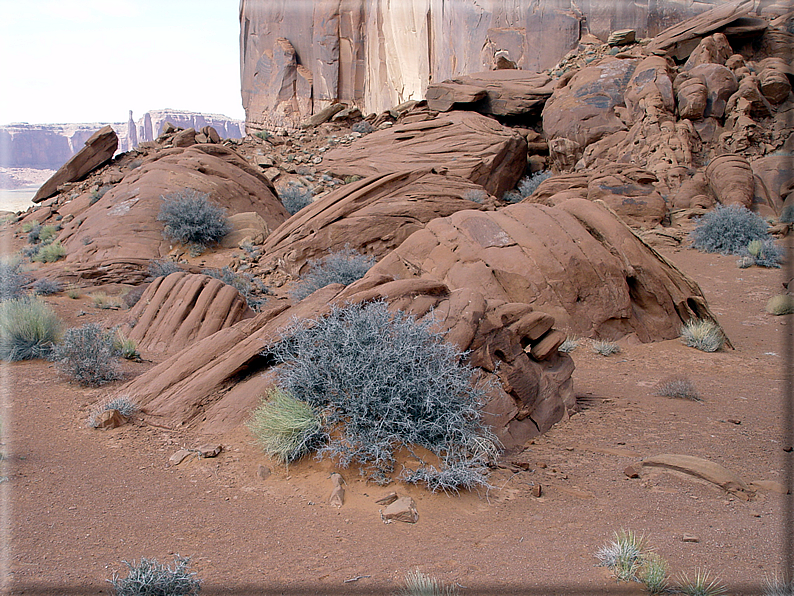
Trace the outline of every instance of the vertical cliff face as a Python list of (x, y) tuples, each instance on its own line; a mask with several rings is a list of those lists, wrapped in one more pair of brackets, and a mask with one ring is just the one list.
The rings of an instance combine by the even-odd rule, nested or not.
[(578, 44), (581, 35), (587, 31), (605, 41), (612, 30), (635, 29), (639, 37), (649, 37), (675, 23), (709, 9), (721, 0), (492, 0), (487, 2), (471, 0), (316, 0), (310, 3), (293, 0), (240, 0), (242, 98), (248, 126), (253, 130), (297, 127), (303, 119), (336, 101), (354, 104), (366, 112), (383, 111), (404, 101), (423, 97), (428, 84), (464, 74), (492, 69), (497, 52), (507, 57), (523, 70), (538, 71), (549, 69)]

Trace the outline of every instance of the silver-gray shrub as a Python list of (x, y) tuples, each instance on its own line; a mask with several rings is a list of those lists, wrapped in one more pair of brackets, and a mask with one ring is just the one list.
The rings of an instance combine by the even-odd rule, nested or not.
[(201, 580), (197, 578), (195, 572), (189, 572), (189, 558), (181, 557), (176, 555), (173, 569), (169, 566), (158, 563), (156, 559), (141, 558), (139, 563), (123, 561), (129, 571), (128, 576), (123, 579), (114, 573), (110, 582), (114, 588), (116, 596), (193, 596), (200, 592)]
[(738, 255), (742, 253), (750, 242), (754, 240), (766, 240), (768, 236), (768, 225), (764, 219), (740, 205), (732, 205), (726, 206), (718, 205), (715, 209), (697, 220), (696, 228), (691, 232), (692, 246), (702, 252)]
[(30, 282), (30, 277), (21, 271), (21, 261), (14, 259), (4, 259), (0, 261), (0, 302), (20, 298), (26, 295), (26, 287)]
[(345, 248), (329, 254), (321, 259), (309, 261), (309, 271), (303, 276), (298, 284), (290, 294), (292, 298), (299, 301), (321, 288), (333, 283), (339, 283), (347, 285), (363, 277), (375, 262), (374, 257), (362, 254), (346, 245)]
[(183, 271), (182, 267), (174, 261), (169, 259), (154, 259), (149, 262), (148, 269), (148, 273), (151, 278), (155, 279), (159, 277), (165, 277), (175, 272), (179, 272)]
[(63, 291), (64, 287), (60, 281), (54, 279), (44, 278), (40, 278), (31, 284), (31, 288), (36, 295), (51, 295)]
[(782, 262), (784, 257), (784, 251), (776, 245), (773, 238), (769, 237), (762, 240), (751, 241), (740, 253), (743, 259), (750, 260), (752, 264), (763, 267), (772, 268), (780, 268)]
[(430, 323), (419, 321), (400, 311), (392, 313), (384, 301), (333, 308), (327, 317), (296, 324), (285, 334), (286, 338), (265, 353), (279, 363), (278, 384), (296, 398), (322, 411), (326, 439), (317, 456), (328, 455), (337, 459), (343, 467), (355, 463), (373, 481), (386, 482), (395, 465), (395, 450), (404, 447), (411, 451), (418, 445), (437, 455), (441, 463), (440, 470), (424, 463), (418, 470), (404, 470), (403, 478), (414, 482), (425, 481), (432, 490), (487, 485), (485, 453), (496, 454), (496, 439), (482, 423), (480, 409), (485, 400), (484, 390), (475, 380), (475, 370), (463, 362), (464, 355), (430, 328)]
[(70, 328), (64, 334), (60, 342), (56, 345), (52, 355), (52, 359), (62, 373), (83, 385), (92, 386), (98, 386), (121, 378), (121, 371), (117, 361), (113, 343), (113, 333), (105, 330), (99, 325), (94, 323), (90, 323), (80, 327)]
[(184, 189), (178, 192), (162, 196), (163, 202), (157, 220), (164, 222), (164, 234), (168, 239), (185, 244), (194, 244), (202, 247), (217, 242), (232, 230), (227, 218), (225, 209), (210, 202), (208, 194), (199, 192), (192, 189)]
[(542, 170), (528, 176), (525, 176), (519, 183), (517, 188), (519, 193), (522, 198), (526, 198), (532, 195), (542, 182), (552, 176), (552, 172), (547, 170)]
[(290, 184), (278, 192), (279, 198), (287, 211), (293, 215), (311, 203), (313, 196), (311, 190), (299, 184)]

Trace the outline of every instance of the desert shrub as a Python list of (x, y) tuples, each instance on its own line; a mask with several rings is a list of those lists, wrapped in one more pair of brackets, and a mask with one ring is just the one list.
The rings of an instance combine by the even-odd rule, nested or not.
[(26, 293), (26, 287), (30, 282), (30, 277), (21, 271), (21, 261), (14, 259), (2, 259), (0, 262), (0, 301), (16, 299), (23, 297)]
[(404, 470), (402, 478), (410, 482), (426, 481), (430, 490), (468, 488), (486, 484), (486, 466), (489, 457), (496, 453), (496, 439), (481, 422), (480, 409), (486, 394), (474, 381), (474, 370), (461, 362), (462, 354), (443, 340), (441, 334), (431, 331), (429, 322), (419, 322), (403, 312), (390, 313), (385, 302), (334, 307), (328, 316), (295, 325), (286, 335), (287, 339), (273, 346), (267, 354), (283, 365), (278, 370), (278, 384), (294, 397), (323, 413), (327, 441), (318, 453), (336, 458), (342, 466), (358, 464), (362, 473), (379, 482), (386, 482), (395, 465), (394, 450), (405, 446), (410, 452), (417, 444), (439, 457), (441, 470), (431, 467), (415, 454), (422, 464), (418, 470)]
[(302, 209), (312, 203), (312, 194), (311, 190), (300, 185), (292, 183), (285, 187), (278, 192), (279, 198), (285, 208), (292, 216)]
[(110, 296), (103, 292), (99, 291), (91, 294), (92, 304), (99, 309), (112, 309), (117, 310), (121, 308), (122, 302), (118, 296)]
[(113, 586), (116, 596), (192, 596), (198, 594), (200, 590), (201, 580), (197, 578), (195, 572), (188, 572), (190, 559), (176, 555), (173, 569), (169, 566), (158, 563), (156, 559), (141, 558), (139, 563), (123, 561), (129, 571), (127, 577), (122, 578), (114, 573), (112, 579), (108, 580)]
[(210, 202), (208, 194), (198, 192), (192, 189), (185, 189), (161, 197), (163, 201), (157, 220), (164, 223), (164, 236), (172, 241), (204, 247), (217, 242), (232, 230), (227, 220), (225, 209)]
[(118, 411), (122, 416), (129, 417), (139, 411), (139, 407), (131, 399), (122, 396), (108, 400), (94, 408), (88, 422), (88, 427), (95, 428), (98, 426), (98, 418), (104, 411), (114, 410)]
[(609, 568), (619, 581), (639, 581), (638, 574), (644, 560), (644, 552), (646, 545), (645, 535), (639, 535), (635, 532), (622, 530), (616, 532), (614, 540), (600, 548), (596, 554), (596, 558), (600, 561), (599, 565)]
[(594, 353), (604, 356), (608, 356), (619, 353), (621, 350), (619, 345), (614, 342), (606, 340), (592, 340), (591, 346)]
[(543, 181), (551, 177), (552, 175), (551, 171), (546, 170), (542, 170), (528, 176), (526, 176), (518, 183), (518, 191), (522, 199), (531, 196)]
[(422, 573), (417, 570), (407, 574), (404, 581), (404, 584), (398, 593), (398, 596), (454, 596), (458, 593), (454, 586), (446, 586), (441, 582), (430, 576)]
[(40, 278), (31, 285), (33, 292), (37, 295), (50, 295), (58, 293), (63, 290), (63, 285), (60, 281), (47, 278)]
[(489, 197), (488, 193), (483, 189), (470, 189), (465, 192), (462, 197), (465, 200), (471, 201), (476, 203), (481, 204)]
[(26, 234), (30, 232), (33, 228), (40, 225), (38, 221), (36, 220), (29, 220), (31, 221), (24, 222), (21, 226), (21, 232)]
[(503, 201), (508, 203), (513, 204), (520, 202), (523, 198), (519, 192), (515, 190), (511, 190), (504, 193), (502, 197)]
[(0, 306), (0, 359), (8, 361), (14, 361), (47, 357), (51, 352), (60, 335), (61, 323), (54, 311), (46, 304), (35, 299), (20, 298), (4, 301)]
[(726, 593), (726, 590), (718, 578), (711, 579), (706, 571), (697, 568), (694, 578), (691, 578), (683, 573), (678, 580), (677, 591), (688, 596), (718, 596)]
[(571, 353), (577, 348), (579, 343), (579, 339), (575, 337), (568, 336), (562, 344), (558, 348), (559, 352), (567, 353)]
[(681, 333), (681, 339), (684, 344), (702, 351), (709, 352), (715, 352), (719, 350), (723, 347), (725, 340), (724, 334), (719, 326), (709, 320), (692, 319), (683, 326)]
[(50, 263), (55, 262), (62, 258), (66, 255), (65, 248), (57, 241), (52, 243), (41, 245), (33, 256), (31, 260), (35, 262)]
[(93, 205), (101, 199), (112, 187), (110, 186), (103, 186), (98, 189), (94, 190), (90, 193), (89, 205)]
[(264, 301), (260, 296), (269, 294), (270, 290), (259, 280), (244, 272), (236, 272), (228, 267), (224, 267), (221, 269), (203, 269), (202, 273), (220, 280), (224, 283), (233, 287), (242, 295), (251, 309), (259, 311)]
[(693, 382), (689, 379), (685, 377), (675, 377), (661, 381), (656, 388), (656, 395), (667, 397), (697, 401), (701, 401), (702, 399)]
[(98, 386), (121, 378), (121, 372), (115, 357), (113, 346), (113, 334), (102, 329), (99, 325), (91, 323), (78, 327), (68, 329), (61, 340), (55, 347), (52, 357), (61, 372), (82, 385)]
[(788, 294), (782, 294), (770, 298), (766, 306), (766, 312), (767, 312), (773, 315), (785, 315), (794, 313), (794, 297)]
[(695, 228), (691, 234), (694, 248), (703, 252), (727, 254), (740, 254), (752, 240), (764, 240), (768, 238), (768, 226), (765, 220), (742, 206), (736, 205), (725, 206), (719, 205), (715, 209), (699, 219)]
[(286, 392), (278, 388), (274, 388), (254, 411), (248, 423), (249, 428), (268, 455), (275, 457), (284, 463), (289, 463), (318, 448), (324, 440), (320, 419), (314, 408), (307, 403), (296, 399)]
[(374, 257), (361, 254), (347, 245), (344, 249), (331, 253), (319, 260), (313, 260), (309, 262), (309, 271), (301, 279), (298, 285), (290, 294), (295, 300), (301, 300), (321, 288), (333, 283), (339, 283), (347, 285), (363, 277), (366, 273), (375, 263)]
[(154, 259), (149, 262), (148, 269), (148, 273), (151, 278), (155, 279), (159, 277), (164, 277), (170, 275), (171, 273), (183, 271), (179, 264), (169, 259)]
[(356, 123), (352, 126), (352, 131), (365, 135), (369, 134), (375, 131), (375, 129), (373, 125), (367, 121), (363, 120)]
[(754, 240), (749, 242), (745, 249), (741, 252), (742, 256), (739, 260), (739, 266), (745, 269), (744, 263), (749, 261), (749, 266), (754, 265), (771, 268), (780, 268), (784, 253), (774, 242), (773, 238), (767, 238), (763, 240)]
[(252, 135), (262, 140), (266, 140), (270, 138), (271, 134), (267, 131), (259, 131), (255, 133)]
[(30, 244), (34, 244), (39, 241), (39, 237), (42, 227), (40, 224), (36, 223), (36, 224), (32, 226), (27, 234), (27, 242)]
[(652, 552), (645, 555), (639, 573), (639, 579), (650, 594), (661, 594), (669, 592), (669, 566), (666, 560), (657, 554)]
[(38, 240), (43, 243), (48, 243), (53, 241), (59, 230), (59, 226), (50, 225), (46, 225), (40, 227), (38, 234)]
[(67, 289), (67, 296), (71, 299), (79, 299), (81, 296), (81, 292), (79, 287), (74, 285), (70, 285)]

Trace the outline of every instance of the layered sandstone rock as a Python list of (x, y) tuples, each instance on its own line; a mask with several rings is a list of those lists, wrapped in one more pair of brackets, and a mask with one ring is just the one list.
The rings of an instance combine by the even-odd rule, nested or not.
[(424, 168), (435, 168), (466, 179), (485, 188), (490, 194), (501, 197), (504, 192), (514, 187), (526, 169), (526, 138), (492, 119), (474, 112), (451, 112), (430, 120), (396, 126), (370, 134), (348, 147), (341, 147), (327, 152), (323, 160), (323, 168), (340, 176), (357, 175), (365, 176)]
[(553, 91), (551, 80), (547, 75), (519, 70), (508, 69), (488, 71), (462, 76), (429, 86), (426, 93), (428, 105), (432, 110), (447, 111), (456, 106), (463, 107), (467, 104), (476, 104), (477, 112), (499, 116), (520, 116), (540, 112), (546, 101)]
[(558, 325), (584, 336), (614, 339), (633, 333), (644, 342), (677, 337), (683, 323), (693, 317), (712, 318), (698, 285), (646, 245), (608, 209), (587, 200), (572, 198), (555, 207), (522, 203), (493, 212), (461, 211), (449, 217), (433, 220), (370, 270), (370, 275), (384, 274), (404, 279), (440, 280), (451, 289), (465, 288), (477, 291), (489, 300), (527, 304), (554, 317)]

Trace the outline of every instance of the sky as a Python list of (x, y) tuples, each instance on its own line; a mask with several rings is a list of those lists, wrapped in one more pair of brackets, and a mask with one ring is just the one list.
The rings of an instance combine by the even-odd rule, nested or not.
[(149, 110), (168, 108), (220, 114), (244, 120), (240, 91), (239, 56), (239, 0), (0, 0), (0, 125), (14, 122), (45, 123), (125, 122), (131, 109), (136, 120)]

